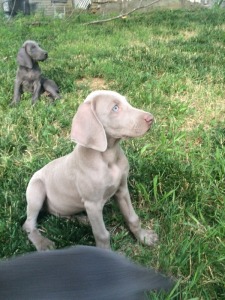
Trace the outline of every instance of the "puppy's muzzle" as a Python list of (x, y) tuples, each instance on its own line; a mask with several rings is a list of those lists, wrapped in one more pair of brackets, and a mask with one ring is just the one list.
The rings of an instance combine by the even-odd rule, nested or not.
[(148, 113), (149, 114), (146, 114), (144, 118), (149, 127), (154, 123), (154, 118), (152, 114)]
[(47, 59), (48, 57), (48, 52), (45, 51), (45, 53), (44, 51), (39, 60), (39, 61), (43, 61)]

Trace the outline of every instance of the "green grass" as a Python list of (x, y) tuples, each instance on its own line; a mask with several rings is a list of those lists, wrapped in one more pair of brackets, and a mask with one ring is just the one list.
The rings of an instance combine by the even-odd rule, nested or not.
[[(1, 18), (0, 35), (0, 175), (0, 257), (5, 258), (34, 250), (21, 228), (26, 216), (25, 190), (31, 175), (49, 161), (70, 152), (74, 146), (70, 139), (70, 127), (72, 118), (78, 106), (93, 89), (111, 89), (126, 95), (133, 105), (152, 112), (156, 119), (155, 127), (143, 138), (124, 141), (122, 144), (130, 163), (129, 187), (134, 207), (146, 227), (152, 227), (159, 233), (160, 241), (156, 247), (150, 248), (138, 244), (127, 230), (123, 219), (115, 203), (111, 202), (105, 206), (104, 216), (107, 227), (111, 232), (112, 248), (123, 253), (137, 262), (147, 266), (152, 266), (164, 273), (179, 279), (177, 287), (168, 298), (154, 295), (153, 299), (225, 299), (225, 293), (225, 179), (225, 125), (224, 121), (225, 111), (225, 10), (198, 10), (180, 11), (161, 10), (143, 14), (134, 14), (126, 19), (95, 26), (83, 26), (85, 22), (98, 18), (97, 16), (86, 14), (75, 15), (66, 20), (49, 19), (42, 16), (20, 17), (8, 22)], [(12, 97), (16, 67), (16, 54), (22, 43), (28, 39), (37, 40), (49, 53), (49, 60), (41, 64), (43, 73), (56, 81), (61, 88), (62, 100), (53, 105), (43, 96), (36, 106), (31, 107), (31, 98), (29, 94), (25, 94), (19, 106), (15, 108), (8, 107)], [(45, 235), (54, 240), (58, 248), (77, 244), (94, 245), (94, 239), (90, 227), (80, 225), (74, 220), (66, 220), (43, 214), (40, 219), (39, 224)], [(40, 26), (31, 25), (35, 21), (40, 21)]]

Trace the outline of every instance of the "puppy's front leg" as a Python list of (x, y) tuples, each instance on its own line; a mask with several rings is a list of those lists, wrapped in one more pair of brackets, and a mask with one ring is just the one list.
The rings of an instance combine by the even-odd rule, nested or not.
[(103, 218), (103, 201), (99, 201), (98, 203), (84, 200), (84, 204), (89, 220), (91, 224), (93, 233), (95, 238), (97, 248), (98, 247), (110, 249), (110, 235), (105, 226)]
[(35, 104), (39, 97), (40, 97), (41, 91), (41, 82), (40, 80), (36, 80), (34, 83), (34, 90), (32, 98), (32, 104)]
[(140, 220), (136, 213), (135, 212), (133, 207), (131, 201), (127, 185), (127, 181), (124, 179), (119, 189), (116, 194), (117, 201), (119, 205), (121, 211), (124, 216), (129, 228), (136, 238), (142, 243), (151, 246), (155, 244), (157, 242), (158, 238), (157, 234), (152, 230), (147, 230), (142, 228), (141, 225)]
[(14, 94), (13, 99), (10, 105), (14, 105), (18, 103), (20, 101), (22, 88), (21, 85), (22, 84), (20, 80), (16, 79), (15, 81), (14, 90)]

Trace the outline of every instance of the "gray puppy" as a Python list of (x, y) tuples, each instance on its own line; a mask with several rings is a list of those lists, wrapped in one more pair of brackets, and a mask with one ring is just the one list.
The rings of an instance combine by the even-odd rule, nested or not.
[(32, 92), (32, 103), (34, 104), (39, 98), (41, 94), (45, 91), (49, 94), (48, 95), (54, 99), (60, 99), (59, 91), (58, 87), (54, 81), (43, 77), (38, 62), (46, 60), (48, 57), (48, 53), (39, 46), (37, 42), (28, 40), (23, 45), (20, 49), (17, 56), (17, 62), (19, 66), (17, 71), (14, 89), (14, 95), (12, 100), (11, 105), (17, 104), (20, 101), (21, 95), (24, 91)]
[(86, 246), (70, 247), (64, 250), (59, 250), (44, 252), (36, 252), (8, 260), (0, 263), (0, 300), (72, 300), (76, 299), (83, 300), (140, 300), (147, 299), (145, 295), (145, 291), (156, 290), (170, 290), (175, 283), (169, 278), (165, 277), (151, 269), (144, 268), (133, 263), (124, 257), (111, 251), (95, 247)]

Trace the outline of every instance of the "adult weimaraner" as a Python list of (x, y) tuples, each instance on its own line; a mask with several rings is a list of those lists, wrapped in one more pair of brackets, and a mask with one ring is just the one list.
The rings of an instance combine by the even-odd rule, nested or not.
[(15, 83), (14, 88), (14, 95), (12, 100), (11, 105), (15, 105), (20, 101), (21, 95), (25, 91), (32, 92), (32, 103), (35, 104), (35, 103), (43, 92), (46, 91), (49, 96), (55, 100), (60, 98), (59, 91), (58, 87), (54, 81), (43, 77), (41, 73), (41, 70), (39, 66), (38, 61), (45, 61), (48, 57), (48, 53), (39, 46), (37, 42), (29, 40), (27, 40), (20, 49), (17, 55), (17, 62), (19, 66), (17, 71)]
[(147, 299), (144, 295), (144, 291), (159, 290), (169, 291), (174, 284), (173, 280), (158, 273), (152, 269), (148, 269), (134, 264), (123, 256), (112, 251), (88, 246), (77, 246), (61, 250), (39, 252), (35, 252), (0, 262), (0, 300), (16, 300), (20, 299), (27, 300), (31, 299), (36, 300), (44, 299), (49, 300), (72, 300), (76, 299), (83, 300), (142, 300)]
[(23, 226), (24, 230), (28, 233), (28, 237), (35, 246), (37, 250), (44, 250), (53, 247), (54, 243), (41, 235), (36, 227), (37, 217), (45, 201), (50, 213), (59, 216), (70, 216), (85, 210), (90, 221), (97, 247), (110, 248), (110, 237), (104, 223), (102, 211), (105, 204), (109, 198), (115, 195), (121, 210), (131, 231), (138, 240), (143, 243), (149, 245), (153, 245), (157, 240), (157, 235), (154, 231), (142, 229), (140, 224), (140, 220), (135, 212), (131, 202), (127, 184), (127, 180), (129, 167), (128, 161), (119, 144), (120, 138), (138, 137), (146, 133), (153, 123), (153, 116), (149, 113), (132, 107), (122, 95), (112, 91), (95, 91), (88, 95), (84, 103), (79, 106), (78, 110), (73, 119), (71, 133), (72, 140), (76, 141), (77, 145), (72, 153), (54, 160), (35, 173), (29, 182), (26, 193), (27, 201), (27, 218)]

